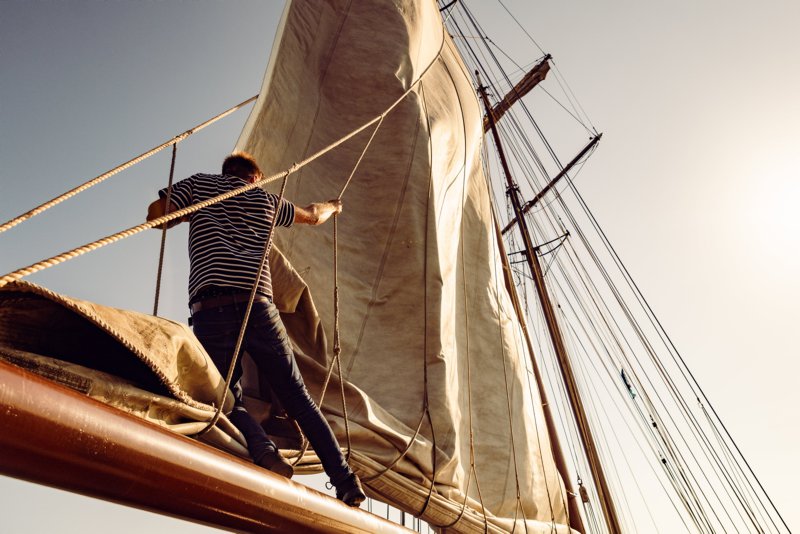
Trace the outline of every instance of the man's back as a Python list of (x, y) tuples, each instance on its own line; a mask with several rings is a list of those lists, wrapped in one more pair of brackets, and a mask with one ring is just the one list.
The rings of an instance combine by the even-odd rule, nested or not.
[[(244, 290), (250, 290), (258, 270), (270, 227), (275, 219), (278, 197), (259, 188), (254, 188), (237, 196), (204, 208), (193, 214), (190, 220), (189, 245), (190, 268), (189, 287), (190, 299), (194, 298), (201, 289), (208, 286), (240, 288)], [(196, 174), (173, 185), (171, 201), (179, 209), (214, 197), (247, 184), (246, 180), (235, 176), (206, 174)], [(283, 199), (276, 222), (280, 226), (291, 226), (294, 219), (294, 205)], [(259, 293), (268, 296), (272, 296), (271, 279), (266, 267), (259, 285)], [(162, 197), (167, 193), (163, 189), (160, 193)]]

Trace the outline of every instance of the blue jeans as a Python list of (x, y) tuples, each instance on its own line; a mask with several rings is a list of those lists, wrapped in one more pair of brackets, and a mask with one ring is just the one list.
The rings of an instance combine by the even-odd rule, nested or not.
[[(296, 362), (292, 347), (276, 306), (267, 298), (260, 297), (254, 302), (241, 350), (248, 352), (290, 417), (295, 419), (316, 453), (332, 483), (339, 483), (352, 473), (342, 454), (335, 436), (308, 392)], [(205, 309), (193, 314), (192, 319), (194, 332), (223, 376), (227, 374), (246, 308), (246, 303), (236, 303), (216, 308)], [(242, 366), (240, 357), (234, 370), (231, 389), (234, 395), (235, 405), (229, 419), (244, 435), (252, 458), (257, 462), (268, 452), (277, 450), (276, 445), (269, 439), (261, 426), (246, 410), (243, 403), (241, 386)]]

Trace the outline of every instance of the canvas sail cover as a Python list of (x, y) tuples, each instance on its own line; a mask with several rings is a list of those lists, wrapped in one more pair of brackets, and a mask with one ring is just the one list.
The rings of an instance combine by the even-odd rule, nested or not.
[[(335, 379), (328, 388), (322, 408), (342, 444), (351, 443), (352, 461), (374, 494), (438, 526), (458, 531), (495, 530), (538, 532), (568, 530), (563, 485), (555, 467), (536, 385), (529, 373), (528, 355), (506, 285), (486, 180), (481, 161), (483, 115), (466, 69), (444, 27), (434, 0), (304, 0), (287, 3), (262, 89), (236, 147), (254, 154), (266, 175), (285, 170), (384, 112), (410, 88), (410, 93), (384, 118), (342, 198), (345, 208), (338, 221), (338, 268), (342, 368), (346, 385), (346, 419)], [(318, 400), (331, 359), (334, 317), (332, 224), (317, 228), (301, 227), (277, 230), (274, 241), (301, 279), (274, 277), (275, 296), (301, 294), (306, 283), (311, 297), (284, 305), (285, 316), (308, 387)], [(371, 127), (290, 176), (284, 195), (299, 205), (337, 197), (375, 129)]]
[[(222, 402), (225, 381), (188, 327), (170, 320), (102, 305), (65, 296), (28, 282), (18, 281), (0, 288), (0, 360), (22, 367), (102, 402), (183, 435), (195, 435), (205, 428)], [(243, 457), (249, 457), (243, 436), (224, 416), (202, 439), (212, 445)], [(233, 408), (233, 396), (229, 392), (224, 403), (224, 414)]]

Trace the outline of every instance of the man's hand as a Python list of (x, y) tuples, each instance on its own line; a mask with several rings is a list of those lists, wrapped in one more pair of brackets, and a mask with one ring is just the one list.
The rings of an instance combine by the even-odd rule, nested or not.
[(342, 202), (339, 198), (324, 202), (312, 203), (304, 208), (296, 207), (294, 223), (298, 224), (319, 225), (324, 223), (332, 216), (342, 212)]

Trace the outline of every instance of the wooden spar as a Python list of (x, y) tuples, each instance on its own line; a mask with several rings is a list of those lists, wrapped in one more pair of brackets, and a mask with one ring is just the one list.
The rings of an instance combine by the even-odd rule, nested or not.
[(405, 528), (358, 509), (351, 508), (332, 498), (193, 440), (166, 430), (4, 362), (0, 362), (0, 472), (6, 475), (228, 530), (252, 532), (304, 532), (335, 533), (408, 532)]
[[(522, 205), (522, 211), (523, 215), (532, 209), (535, 204), (556, 185), (558, 181), (566, 175), (600, 140), (603, 134), (601, 133), (595, 137), (555, 176), (534, 198)], [(503, 235), (509, 231), (517, 221), (517, 215), (501, 230)]]
[[(568, 508), (570, 527), (580, 532), (585, 532), (580, 508), (567, 466), (562, 448), (558, 439), (549, 403), (543, 402), (543, 409), (553, 449), (554, 460), (563, 480), (567, 494)], [(499, 136), (495, 124), (494, 116), (491, 110), (485, 88), (480, 83), (480, 77), (477, 71), (479, 90), (489, 119), (490, 129), (497, 145), (500, 157), (509, 186), (509, 192), (516, 213), (521, 213), (521, 209), (519, 199), (515, 192), (508, 167), (501, 148)], [(546, 397), (531, 343), (525, 327), (524, 329), (529, 349), (531, 361), (535, 372), (536, 381), (544, 402)], [(523, 233), (526, 249), (532, 250), (532, 244), (530, 244), (530, 236), (525, 225)], [(518, 306), (518, 300), (512, 297), (513, 302)], [(517, 313), (522, 317), (521, 308)], [(501, 235), (497, 236), (502, 244)], [(504, 258), (504, 266), (507, 262), (507, 258)], [(525, 224), (524, 218), (520, 218)]]
[[(553, 57), (548, 53), (544, 58), (515, 85), (491, 110), (491, 114), (496, 122), (502, 117), (511, 106), (533, 89), (537, 85), (544, 80), (550, 69), (549, 60)], [(484, 117), (483, 124), (484, 132), (488, 132), (490, 128), (489, 113)]]
[[(505, 156), (485, 89), (481, 84), (479, 74), (475, 72), (478, 77), (479, 89), (489, 120), (491, 130), (508, 186), (507, 193), (510, 197), (525, 247), (526, 258), (534, 278), (535, 285), (548, 327), (550, 338), (559, 361), (559, 366), (581, 440), (587, 457), (608, 529), (611, 534), (618, 534), (622, 532), (604, 472), (600, 460), (599, 455), (579, 393), (557, 320), (544, 280), (543, 273), (536, 254), (522, 209), (518, 188), (514, 182)], [(583, 528), (575, 528), (584, 533)], [(564, 477), (566, 483), (570, 477)]]

